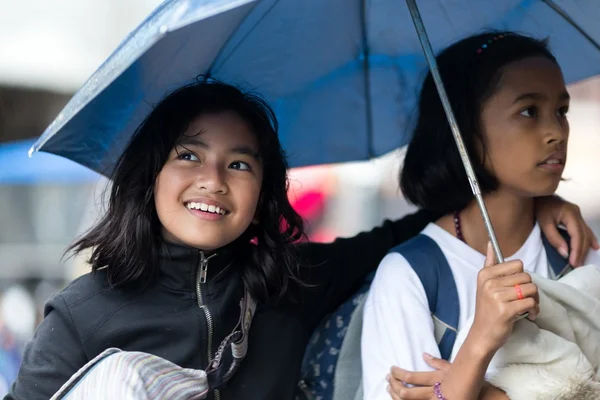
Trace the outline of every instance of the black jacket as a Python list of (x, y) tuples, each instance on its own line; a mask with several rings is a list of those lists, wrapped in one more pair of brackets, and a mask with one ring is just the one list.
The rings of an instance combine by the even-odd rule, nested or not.
[[(236, 325), (240, 313), (239, 302), (244, 293), (240, 274), (241, 268), (230, 253), (219, 254), (209, 260), (207, 280), (197, 291), (196, 277), (201, 253), (193, 249), (169, 244), (161, 258), (160, 279), (142, 292), (110, 288), (103, 271), (79, 277), (46, 304), (44, 321), (39, 326), (33, 339), (27, 344), (18, 377), (5, 400), (47, 400), (83, 365), (107, 348), (116, 347), (123, 350), (148, 352), (169, 360), (183, 367), (204, 369), (208, 362), (209, 343), (213, 350)], [(291, 399), (299, 378), (300, 366), (309, 337), (320, 320), (335, 309), (359, 287), (363, 278), (372, 271), (390, 248), (419, 233), (434, 216), (423, 211), (394, 222), (385, 222), (383, 226), (347, 239), (339, 239), (330, 244), (305, 243), (299, 245), (298, 252), (302, 262), (301, 279), (314, 287), (291, 286), (288, 296), (271, 306), (259, 305), (249, 335), (249, 350), (241, 367), (226, 387), (220, 391), (220, 400), (261, 399)], [(200, 305), (205, 305), (212, 319), (213, 332), (210, 336), (205, 311)]]

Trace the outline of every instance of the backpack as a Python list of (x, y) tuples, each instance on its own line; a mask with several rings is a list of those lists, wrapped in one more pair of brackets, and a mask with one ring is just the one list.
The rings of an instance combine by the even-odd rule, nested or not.
[[(362, 311), (368, 290), (375, 274), (371, 273), (366, 279), (362, 287), (334, 312), (324, 319), (314, 332), (306, 350), (301, 373), (302, 379), (299, 384), (295, 399), (328, 400), (363, 400), (360, 344), (362, 330)], [(434, 240), (423, 234), (421, 234), (389, 251), (402, 254), (415, 271), (424, 286), (434, 324), (434, 333), (443, 359), (449, 359), (456, 339), (460, 311), (457, 288), (449, 265), (442, 251)], [(558, 279), (573, 269), (542, 234), (543, 244), (548, 258), (552, 279)], [(568, 233), (560, 231), (566, 241), (570, 242)]]

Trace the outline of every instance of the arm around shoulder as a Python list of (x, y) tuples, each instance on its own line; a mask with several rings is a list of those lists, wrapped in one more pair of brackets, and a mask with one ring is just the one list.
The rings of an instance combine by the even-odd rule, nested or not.
[(44, 319), (38, 327), (32, 340), (26, 345), (21, 366), (16, 380), (4, 400), (47, 400), (76, 372), (88, 361), (83, 348), (82, 343), (72, 320), (69, 309), (63, 297), (59, 294), (49, 301), (46, 306)]
[(386, 221), (380, 226), (350, 238), (340, 238), (331, 243), (301, 243), (297, 248), (302, 265), (302, 281), (317, 285), (317, 289), (312, 291), (310, 304), (317, 306), (325, 313), (331, 312), (360, 287), (367, 275), (375, 270), (391, 248), (415, 236), (423, 230), (426, 225), (435, 219), (436, 215), (428, 211), (420, 211), (395, 221)]

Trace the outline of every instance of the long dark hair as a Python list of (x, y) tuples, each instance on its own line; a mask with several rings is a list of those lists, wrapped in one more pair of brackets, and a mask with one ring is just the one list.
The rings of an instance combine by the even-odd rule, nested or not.
[[(195, 83), (184, 86), (170, 94), (158, 104), (139, 127), (117, 162), (111, 177), (112, 183), (107, 212), (92, 229), (72, 244), (67, 251), (79, 252), (91, 248), (90, 263), (94, 272), (106, 267), (109, 284), (115, 287), (133, 285), (143, 287), (158, 277), (159, 250), (162, 245), (161, 227), (154, 204), (154, 183), (173, 148), (192, 120), (201, 114), (234, 111), (249, 124), (258, 138), (264, 173), (258, 210), (259, 222), (251, 225), (237, 241), (248, 250), (241, 253), (251, 256), (243, 272), (243, 280), (254, 298), (263, 302), (280, 297), (285, 293), (291, 280), (298, 280), (296, 263), (292, 244), (304, 236), (303, 220), (290, 205), (287, 195), (288, 183), (286, 158), (278, 138), (278, 124), (274, 113), (265, 100), (255, 94), (243, 92), (236, 87), (212, 80), (199, 78)], [(249, 243), (255, 237), (256, 243)]]
[[(470, 157), (483, 194), (489, 193), (497, 189), (498, 183), (495, 177), (484, 168), (486, 150), (481, 127), (482, 106), (495, 92), (502, 75), (503, 68), (511, 62), (534, 56), (542, 56), (557, 64), (545, 41), (510, 32), (491, 31), (468, 37), (448, 47), (436, 56), (441, 76)], [(448, 122), (431, 74), (428, 73), (422, 86), (418, 106), (418, 118), (411, 142), (408, 146), (403, 167), (400, 173), (400, 184), (402, 192), (409, 201), (417, 206), (444, 214), (463, 209), (474, 199)], [(478, 146), (483, 149), (482, 156), (476, 151)]]

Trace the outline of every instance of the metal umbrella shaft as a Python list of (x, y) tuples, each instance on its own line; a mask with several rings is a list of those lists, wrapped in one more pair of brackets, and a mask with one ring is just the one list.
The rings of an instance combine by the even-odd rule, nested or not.
[(490, 218), (481, 193), (480, 187), (467, 152), (455, 117), (445, 90), (443, 82), (440, 75), (438, 65), (419, 11), (415, 0), (406, 0), (407, 5), (429, 67), (442, 103), (448, 121), (470, 184), (473, 193), (476, 199), (481, 212), (488, 235), (493, 247), (497, 263), (503, 263), (504, 261)]

